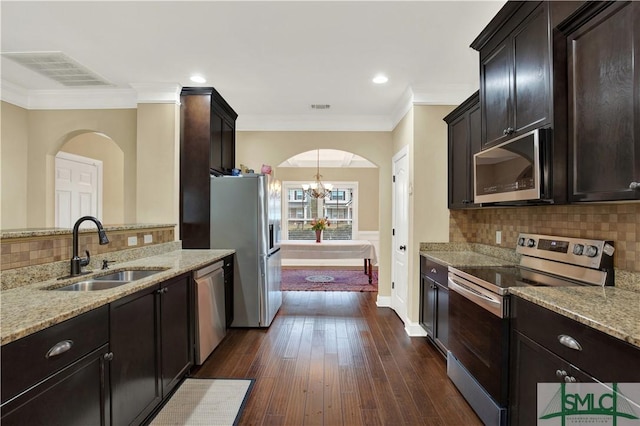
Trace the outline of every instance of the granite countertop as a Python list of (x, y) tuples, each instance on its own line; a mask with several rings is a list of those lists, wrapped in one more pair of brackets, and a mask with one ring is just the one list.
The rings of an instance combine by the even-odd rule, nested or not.
[(459, 267), (471, 267), (494, 266), (502, 266), (513, 265), (514, 263), (506, 260), (486, 255), (471, 251), (420, 251), (420, 254), (434, 261), (448, 266)]
[(640, 293), (613, 287), (587, 286), (577, 286), (575, 287), (520, 287), (511, 289), (510, 293), (515, 295), (612, 336), (625, 341), (640, 348)]
[(0, 292), (1, 303), (0, 322), (0, 344), (3, 345), (109, 303), (118, 299), (176, 276), (212, 263), (234, 252), (234, 250), (175, 250), (167, 253), (121, 263), (116, 267), (109, 268), (111, 272), (132, 268), (143, 269), (164, 269), (163, 271), (145, 278), (109, 290), (79, 292), (47, 290), (52, 287), (60, 287), (90, 278), (95, 275), (104, 275), (106, 271), (97, 271), (91, 274), (66, 280), (51, 279)]
[[(612, 336), (625, 341), (640, 348), (640, 292), (630, 290), (626, 288), (591, 286), (559, 287), (535, 287), (510, 287), (510, 293), (515, 295)], [(454, 267), (504, 266), (515, 263), (468, 250), (447, 250), (447, 246), (443, 245), (444, 250), (424, 250), (419, 253), (437, 262)]]

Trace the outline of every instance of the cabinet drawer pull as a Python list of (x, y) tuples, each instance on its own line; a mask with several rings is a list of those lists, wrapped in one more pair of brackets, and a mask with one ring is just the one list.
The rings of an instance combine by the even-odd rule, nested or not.
[(629, 186), (629, 189), (634, 190), (640, 190), (640, 182), (631, 182)]
[(563, 334), (558, 336), (558, 339), (559, 343), (571, 349), (579, 351), (582, 351), (582, 347), (573, 337), (566, 335)]
[(46, 359), (51, 358), (59, 355), (70, 350), (73, 344), (73, 341), (69, 340), (65, 340), (55, 344), (54, 346), (50, 348), (45, 357)]

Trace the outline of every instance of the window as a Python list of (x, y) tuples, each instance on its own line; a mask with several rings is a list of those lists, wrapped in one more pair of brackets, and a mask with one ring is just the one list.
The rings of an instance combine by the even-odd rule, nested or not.
[(290, 240), (315, 240), (315, 233), (311, 228), (311, 220), (320, 217), (325, 217), (329, 219), (330, 225), (323, 233), (323, 240), (352, 240), (357, 233), (357, 183), (347, 182), (331, 182), (334, 188), (326, 198), (316, 199), (307, 195), (302, 188), (303, 182), (283, 182), (285, 196), (283, 208), (286, 213), (286, 220), (283, 224), (283, 238)]

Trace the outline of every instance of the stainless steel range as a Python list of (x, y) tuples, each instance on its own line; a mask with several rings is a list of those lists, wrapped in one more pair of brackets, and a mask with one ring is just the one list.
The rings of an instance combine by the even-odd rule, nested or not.
[(507, 425), (509, 345), (509, 288), (524, 286), (540, 286), (613, 285), (613, 243), (609, 241), (559, 237), (533, 234), (519, 234), (516, 251), (522, 256), (518, 266), (457, 268), (449, 267), (448, 281), (449, 291), (449, 350), (447, 364), (448, 375), (481, 419), (487, 425)]

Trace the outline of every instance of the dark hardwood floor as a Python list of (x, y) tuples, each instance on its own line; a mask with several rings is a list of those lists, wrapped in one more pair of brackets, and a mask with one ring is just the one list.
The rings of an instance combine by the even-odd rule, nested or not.
[(255, 383), (240, 421), (241, 425), (477, 425), (482, 424), (446, 376), (446, 364), (441, 355), (423, 338), (408, 337), (400, 320), (391, 309), (375, 307), (377, 293), (333, 292), (313, 292), (284, 292), (283, 304), (270, 329), (232, 329), (221, 344), (201, 367), (193, 371), (192, 376), (202, 378), (255, 378)]

